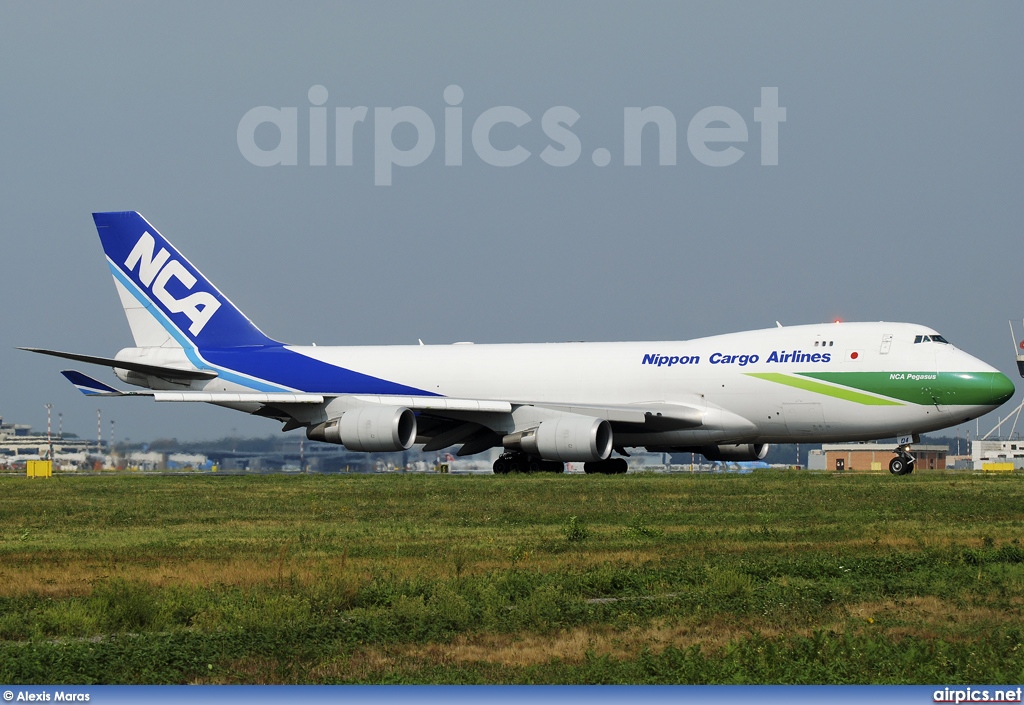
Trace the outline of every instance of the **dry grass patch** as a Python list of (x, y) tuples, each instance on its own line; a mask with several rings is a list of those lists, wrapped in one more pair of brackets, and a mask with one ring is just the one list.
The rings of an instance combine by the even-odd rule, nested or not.
[(911, 636), (927, 639), (941, 637), (947, 639), (957, 639), (959, 635), (974, 635), (991, 626), (1007, 626), (1015, 621), (1024, 627), (1024, 620), (1018, 609), (1013, 615), (1017, 620), (1007, 620), (1010, 615), (1007, 610), (975, 605), (958, 605), (935, 596), (919, 596), (898, 600), (889, 599), (878, 601), (860, 603), (846, 607), (847, 613), (859, 622), (878, 625), (888, 634), (895, 636)]
[(349, 659), (339, 659), (318, 667), (317, 673), (340, 679), (365, 679), (402, 664), (412, 667), (484, 664), (518, 668), (549, 664), (553, 662), (582, 663), (590, 656), (607, 657), (622, 661), (633, 659), (644, 651), (659, 654), (669, 647), (685, 650), (698, 644), (706, 653), (720, 652), (727, 646), (753, 636), (765, 638), (809, 637), (818, 631), (839, 633), (873, 628), (898, 639), (904, 637), (957, 639), (957, 633), (976, 634), (979, 627), (1005, 623), (1005, 612), (985, 607), (962, 607), (932, 596), (859, 603), (846, 608), (829, 620), (810, 624), (766, 624), (755, 619), (721, 615), (706, 620), (694, 619), (682, 622), (659, 620), (649, 625), (621, 630), (608, 627), (583, 627), (563, 630), (552, 634), (483, 634), (461, 635), (447, 643), (413, 644), (363, 649)]
[(316, 682), (350, 680), (368, 680), (384, 672), (393, 670), (398, 664), (396, 657), (381, 650), (372, 649), (359, 651), (347, 656), (334, 657), (315, 666), (309, 670), (309, 678)]
[[(718, 650), (731, 643), (755, 634), (768, 638), (779, 636), (782, 632), (778, 629), (755, 625), (754, 621), (717, 617), (709, 620), (673, 624), (663, 621), (647, 626), (617, 630), (612, 628), (586, 627), (562, 630), (553, 634), (486, 634), (460, 635), (448, 643), (397, 646), (387, 650), (368, 649), (361, 652), (363, 661), (393, 664), (395, 657), (421, 665), (445, 665), (483, 663), (512, 667), (526, 667), (559, 661), (569, 663), (581, 663), (590, 655), (610, 657), (621, 660), (633, 659), (645, 650), (658, 654), (670, 647), (685, 649), (698, 644), (707, 649)], [(352, 674), (337, 674), (348, 678)]]
[(91, 562), (71, 562), (59, 565), (35, 564), (0, 570), (0, 597), (18, 597), (34, 594), (50, 597), (70, 597), (87, 595), (96, 583), (112, 578), (148, 584), (158, 588), (183, 586), (190, 587), (210, 587), (220, 585), (235, 587), (273, 586), (294, 581), (301, 585), (309, 585), (319, 580), (325, 571), (333, 576), (356, 575), (368, 581), (371, 577), (369, 561), (348, 561), (345, 566), (339, 561), (311, 560), (260, 561), (253, 559), (237, 559), (224, 562), (212, 561), (164, 562), (156, 566), (142, 566), (124, 563), (114, 565)]

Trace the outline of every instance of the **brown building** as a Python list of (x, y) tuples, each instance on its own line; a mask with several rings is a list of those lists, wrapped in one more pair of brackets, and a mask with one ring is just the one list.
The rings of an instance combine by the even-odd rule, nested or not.
[[(888, 472), (889, 462), (895, 457), (894, 444), (862, 443), (849, 444), (823, 444), (822, 449), (811, 451), (808, 458), (808, 469), (859, 472)], [(916, 459), (914, 466), (915, 471), (945, 469), (948, 450), (946, 445), (919, 445), (913, 445), (911, 451)]]

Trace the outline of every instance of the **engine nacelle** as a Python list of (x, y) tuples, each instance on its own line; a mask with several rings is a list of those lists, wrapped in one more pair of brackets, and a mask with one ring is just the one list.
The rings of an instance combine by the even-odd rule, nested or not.
[(762, 460), (769, 450), (770, 444), (730, 444), (726, 445), (706, 446), (698, 450), (708, 461), (753, 461)]
[(410, 409), (403, 407), (379, 406), (364, 406), (344, 413), (339, 417), (306, 429), (308, 439), (344, 445), (349, 450), (367, 452), (391, 452), (405, 450), (413, 446), (417, 433), (416, 416)]
[(610, 424), (607, 420), (583, 416), (566, 416), (559, 418), (542, 421), (536, 428), (506, 436), (503, 440), (504, 447), (518, 448), (527, 453), (546, 460), (590, 462), (607, 459), (611, 453), (613, 444), (613, 435)]

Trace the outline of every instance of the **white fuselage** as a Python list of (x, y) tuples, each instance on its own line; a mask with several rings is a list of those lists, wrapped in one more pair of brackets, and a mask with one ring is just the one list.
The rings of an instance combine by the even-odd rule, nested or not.
[[(993, 367), (946, 343), (914, 343), (914, 339), (936, 333), (927, 327), (902, 323), (844, 323), (783, 327), (674, 342), (649, 342), (380, 346), (353, 347), (287, 346), (291, 351), (324, 363), (445, 397), (509, 401), (521, 404), (664, 408), (670, 417), (673, 405), (702, 411), (705, 421), (699, 428), (662, 430), (628, 429), (616, 433), (616, 446), (686, 446), (713, 443), (744, 443), (861, 440), (937, 430), (982, 415), (1006, 400), (999, 398), (1013, 385)], [(823, 373), (860, 373), (875, 382), (896, 378), (892, 384), (915, 395), (910, 401), (881, 388), (852, 387), (841, 374), (838, 382), (805, 376)], [(990, 379), (1002, 378), (1000, 389), (960, 397), (939, 389), (949, 375), (986, 377), (976, 384), (991, 388)], [(248, 387), (219, 379), (193, 385), (195, 389), (233, 391)], [(494, 430), (510, 432), (523, 424), (512, 415)], [(299, 391), (358, 394), (359, 389), (295, 389)]]

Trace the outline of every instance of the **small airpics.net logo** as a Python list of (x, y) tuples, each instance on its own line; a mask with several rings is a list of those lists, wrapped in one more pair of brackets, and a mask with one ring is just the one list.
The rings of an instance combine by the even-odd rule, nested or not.
[[(237, 125), (237, 145), (243, 157), (253, 165), (263, 167), (300, 165), (327, 166), (329, 162), (329, 135), (333, 135), (334, 153), (331, 162), (336, 167), (353, 167), (355, 139), (371, 137), (368, 123), (372, 120), (374, 183), (381, 186), (392, 185), (395, 167), (410, 168), (423, 164), (435, 150), (439, 138), (434, 120), (427, 111), (415, 106), (375, 107), (360, 106), (327, 108), (328, 88), (316, 84), (308, 90), (309, 105), (301, 116), (302, 128), (308, 127), (308, 148), (300, 143), (300, 108), (260, 106), (247, 110)], [(491, 131), (499, 125), (506, 136), (510, 128), (527, 129), (534, 117), (518, 107), (506, 105), (492, 107), (471, 118), (460, 107), (466, 94), (459, 85), (449, 85), (443, 92), (442, 137), (445, 167), (463, 166), (466, 128), (474, 157), (493, 167), (514, 167), (535, 156), (521, 144), (494, 146)], [(748, 122), (740, 112), (725, 106), (708, 106), (692, 116), (685, 129), (687, 149), (696, 161), (708, 167), (727, 167), (743, 159), (749, 138)], [(658, 165), (673, 166), (677, 163), (677, 119), (667, 107), (655, 106), (622, 108), (622, 166), (642, 166), (643, 139), (657, 139)], [(580, 137), (571, 129), (582, 116), (575, 109), (561, 104), (547, 109), (540, 118), (540, 129), (549, 142), (536, 157), (553, 168), (574, 165), (585, 152)], [(761, 87), (759, 105), (746, 112), (759, 127), (761, 166), (779, 165), (779, 125), (786, 121), (786, 108), (779, 106), (778, 87)], [(590, 159), (597, 167), (608, 167), (613, 161), (612, 150), (599, 146), (590, 152)], [(396, 143), (396, 130), (409, 131), (415, 131), (415, 141), (405, 149)], [(273, 147), (256, 137), (265, 124), (278, 134)]]

